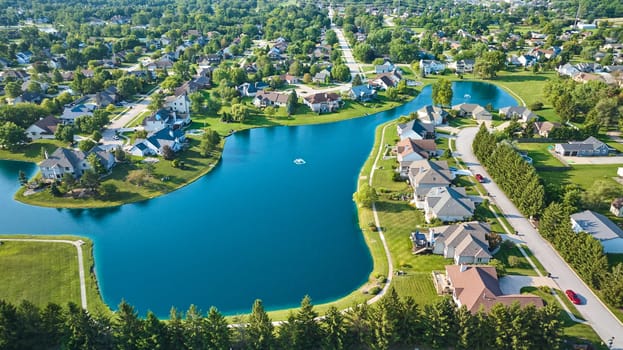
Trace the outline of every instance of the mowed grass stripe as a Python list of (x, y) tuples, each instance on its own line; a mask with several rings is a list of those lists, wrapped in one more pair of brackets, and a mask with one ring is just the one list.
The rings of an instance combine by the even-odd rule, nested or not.
[(23, 242), (3, 242), (0, 246), (0, 298), (17, 304), (24, 300), (29, 300), (34, 304), (42, 307), (51, 302), (63, 305), (70, 301), (80, 305), (80, 297), (78, 271), (78, 264), (76, 248), (72, 245), (59, 243)]

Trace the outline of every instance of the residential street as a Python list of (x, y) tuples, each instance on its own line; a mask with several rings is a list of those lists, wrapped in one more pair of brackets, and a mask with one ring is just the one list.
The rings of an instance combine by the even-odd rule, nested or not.
[(487, 180), (483, 185), (492, 198), (492, 202), (498, 206), (514, 229), (518, 232), (531, 250), (547, 271), (551, 273), (554, 280), (561, 290), (572, 289), (577, 293), (582, 301), (582, 304), (577, 306), (578, 310), (590, 324), (605, 343), (615, 336), (612, 349), (623, 349), (623, 325), (601, 302), (549, 244), (538, 233), (528, 220), (521, 215), (519, 211), (494, 182), (490, 181), (490, 175), (481, 167), (473, 153), (471, 146), (478, 129), (476, 126), (460, 130), (456, 142), (457, 154), (473, 172), (482, 174)]
[[(351, 48), (343, 33), (342, 29), (337, 27), (332, 23), (330, 28), (336, 33), (338, 40), (339, 44), (345, 63), (349, 67), (352, 77), (358, 74), (362, 74), (362, 80), (365, 80), (365, 76), (363, 76), (363, 71), (360, 66), (356, 61), (353, 56)], [(329, 6), (329, 18), (333, 18), (333, 9)]]

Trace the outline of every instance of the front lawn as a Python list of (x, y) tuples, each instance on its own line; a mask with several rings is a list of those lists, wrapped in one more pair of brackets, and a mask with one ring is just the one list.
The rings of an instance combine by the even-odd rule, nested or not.
[[(508, 274), (513, 275), (538, 276), (538, 275), (532, 268), (528, 261), (521, 253), (517, 246), (506, 243), (501, 245), (499, 250), (494, 256), (494, 258), (502, 262), (504, 265)], [(511, 260), (516, 260), (515, 266), (511, 266)]]
[(55, 140), (39, 139), (20, 147), (12, 152), (4, 149), (0, 149), (0, 159), (4, 159), (22, 161), (37, 162), (43, 159), (41, 151), (43, 147), (50, 155), (57, 147), (66, 146), (66, 143)]
[(622, 165), (612, 164), (601, 165), (595, 164), (589, 165), (572, 165), (567, 171), (537, 171), (546, 184), (562, 185), (569, 184), (578, 184), (583, 190), (587, 190), (598, 180), (605, 180), (617, 184), (619, 184), (612, 178), (617, 176), (617, 169)]

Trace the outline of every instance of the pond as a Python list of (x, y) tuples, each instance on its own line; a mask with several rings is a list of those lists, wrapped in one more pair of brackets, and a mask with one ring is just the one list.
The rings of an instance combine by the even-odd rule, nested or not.
[[(17, 175), (20, 168), (32, 176), (37, 170), (34, 164), (0, 160), (0, 192), (2, 233), (21, 234), (69, 234), (86, 236), (93, 240), (97, 274), (104, 301), (113, 308), (123, 299), (135, 306), (143, 316), (149, 309), (166, 318), (172, 305), (184, 311), (193, 303), (204, 311), (213, 305), (226, 314), (249, 312), (254, 299), (262, 299), (269, 310), (297, 306), (304, 295), (309, 294), (316, 305), (348, 294), (366, 281), (372, 268), (372, 261), (358, 225), (356, 208), (352, 200), (358, 174), (373, 145), (375, 127), (382, 123), (417, 110), (430, 102), (431, 88), (427, 87), (416, 99), (393, 110), (337, 123), (303, 126), (256, 129), (236, 133), (228, 138), (221, 162), (213, 171), (192, 184), (159, 198), (114, 208), (74, 210), (32, 207), (11, 199), (18, 187)], [(453, 83), (455, 96), (453, 103), (491, 103), (495, 108), (517, 104), (513, 98), (493, 85), (470, 82)], [(293, 163), (300, 158), (305, 164)]]

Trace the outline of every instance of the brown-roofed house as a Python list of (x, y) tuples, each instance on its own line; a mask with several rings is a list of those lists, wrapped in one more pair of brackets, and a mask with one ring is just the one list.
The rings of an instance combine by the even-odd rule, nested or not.
[(437, 150), (435, 140), (431, 139), (418, 139), (406, 138), (398, 142), (396, 146), (397, 161), (399, 162), (401, 176), (406, 177), (408, 172), (409, 166), (413, 161), (419, 160), (428, 159), (437, 154)]
[(33, 140), (38, 139), (54, 139), (54, 135), (56, 131), (58, 123), (60, 125), (60, 120), (53, 116), (49, 116), (39, 120), (27, 128), (25, 131), (27, 137)]
[(272, 91), (267, 91), (261, 90), (256, 93), (253, 103), (256, 107), (279, 106), (286, 106), (288, 99), (290, 94), (274, 92)]
[(473, 314), (477, 313), (481, 308), (488, 312), (494, 305), (500, 303), (506, 305), (517, 303), (522, 307), (531, 304), (539, 308), (544, 306), (543, 300), (540, 297), (528, 294), (524, 295), (504, 295), (500, 289), (499, 282), (495, 268), (491, 266), (479, 266), (449, 265), (445, 267), (447, 279), (451, 286), (453, 299), (459, 307), (464, 306)]
[(341, 102), (341, 98), (339, 94), (335, 93), (318, 93), (307, 96), (303, 99), (303, 103), (309, 107), (313, 112), (317, 113), (332, 112), (339, 109)]
[(546, 138), (549, 137), (549, 132), (554, 129), (557, 128), (562, 127), (560, 123), (545, 121), (543, 122), (535, 122), (534, 124), (535, 132), (541, 136)]

